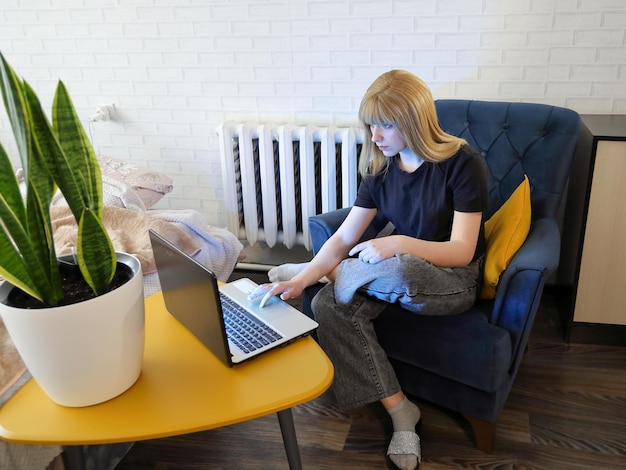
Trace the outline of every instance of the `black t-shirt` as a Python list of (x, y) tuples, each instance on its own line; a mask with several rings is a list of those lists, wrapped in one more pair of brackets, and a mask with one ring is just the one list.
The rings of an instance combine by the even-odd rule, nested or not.
[[(398, 234), (430, 241), (450, 241), (453, 216), (454, 211), (463, 212), (483, 212), (483, 222), (488, 206), (487, 177), (486, 168), (480, 155), (470, 147), (464, 146), (453, 157), (438, 163), (423, 162), (419, 168), (410, 174), (399, 168), (398, 157), (394, 157), (387, 171), (374, 176), (366, 176), (360, 184), (354, 205), (365, 208), (374, 208), (394, 225)], [(483, 224), (481, 229), (474, 257), (476, 259), (484, 254), (486, 247)]]

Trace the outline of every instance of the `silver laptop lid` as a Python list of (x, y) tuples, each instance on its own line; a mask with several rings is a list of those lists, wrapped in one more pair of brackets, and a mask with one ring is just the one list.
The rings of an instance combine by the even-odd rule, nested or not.
[(151, 229), (149, 234), (165, 303), (167, 310), (191, 332), (228, 367), (233, 367), (224, 324), (216, 277), (210, 270), (182, 252), (175, 246)]

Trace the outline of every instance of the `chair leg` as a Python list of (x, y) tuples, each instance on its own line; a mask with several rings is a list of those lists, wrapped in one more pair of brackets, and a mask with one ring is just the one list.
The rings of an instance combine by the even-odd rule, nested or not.
[(474, 433), (476, 448), (487, 453), (491, 453), (494, 448), (496, 422), (490, 422), (464, 414), (464, 418), (470, 423)]

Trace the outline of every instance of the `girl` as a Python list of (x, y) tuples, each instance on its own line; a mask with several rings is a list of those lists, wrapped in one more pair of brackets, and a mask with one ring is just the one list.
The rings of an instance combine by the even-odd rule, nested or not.
[[(280, 294), (283, 299), (298, 297), (305, 288), (323, 278), (330, 281), (313, 299), (312, 308), (319, 325), (318, 333), (319, 343), (335, 365), (335, 380), (332, 387), (340, 405), (345, 408), (357, 407), (379, 400), (390, 414), (395, 431), (387, 452), (390, 458), (400, 469), (415, 469), (421, 460), (419, 438), (414, 430), (422, 417), (419, 408), (405, 397), (384, 351), (378, 343), (372, 322), (384, 309), (388, 302), (400, 302), (407, 310), (406, 314), (450, 314), (462, 312), (474, 303), (480, 289), (481, 263), (485, 250), (483, 219), (488, 204), (486, 171), (480, 155), (468, 146), (464, 140), (445, 133), (439, 126), (433, 99), (429, 89), (421, 79), (406, 71), (394, 70), (379, 76), (368, 89), (360, 105), (359, 118), (365, 129), (366, 137), (359, 163), (362, 179), (354, 205), (343, 223), (309, 263), (279, 266), (270, 271), (269, 276), (273, 284), (262, 286), (257, 293), (262, 305), (272, 296)], [(378, 211), (396, 228), (393, 234), (358, 243), (360, 238)]]

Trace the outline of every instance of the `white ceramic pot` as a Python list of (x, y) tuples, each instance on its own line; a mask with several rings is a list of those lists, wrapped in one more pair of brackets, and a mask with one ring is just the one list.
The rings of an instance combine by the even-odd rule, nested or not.
[(124, 392), (134, 384), (141, 372), (144, 348), (144, 312), (143, 281), (140, 263), (134, 256), (118, 252), (117, 259), (133, 269), (133, 276), (127, 283), (108, 293), (87, 301), (60, 307), (37, 309), (20, 309), (7, 306), (3, 303), (13, 286), (7, 282), (0, 284), (0, 314), (13, 341), (28, 370), (45, 393), (57, 404), (72, 407), (88, 406), (106, 401)]

